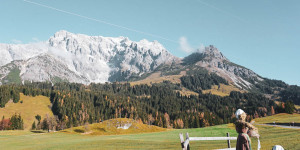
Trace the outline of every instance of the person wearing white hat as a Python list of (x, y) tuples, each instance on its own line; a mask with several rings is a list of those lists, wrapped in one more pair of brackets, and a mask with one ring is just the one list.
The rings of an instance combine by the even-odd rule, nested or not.
[[(249, 147), (247, 148), (245, 148), (245, 143), (244, 142), (244, 146), (240, 146), (242, 145), (240, 141), (242, 141), (243, 140), (238, 140), (236, 149), (251, 149), (251, 141), (249, 137), (254, 137), (258, 138), (258, 150), (261, 148), (259, 138), (258, 129), (251, 124), (247, 122), (246, 121), (246, 114), (242, 109), (238, 109), (235, 114), (237, 119), (238, 119), (235, 123), (236, 130), (239, 134), (238, 139), (244, 139), (245, 142), (249, 144), (246, 144), (246, 147)], [(248, 131), (245, 133), (241, 131), (245, 131), (246, 130)], [(240, 148), (240, 147), (244, 147), (244, 148)], [(248, 145), (250, 146), (247, 146)]]
[(244, 120), (246, 116), (246, 114), (242, 109), (238, 109), (235, 114), (235, 115), (238, 120), (242, 120), (243, 119)]
[(235, 123), (235, 124), (242, 123), (247, 125), (245, 126), (249, 128), (248, 134), (250, 137), (254, 137), (259, 138), (258, 129), (250, 123), (246, 122), (246, 118), (247, 116), (245, 112), (241, 109), (238, 109), (235, 114), (236, 118), (238, 119)]

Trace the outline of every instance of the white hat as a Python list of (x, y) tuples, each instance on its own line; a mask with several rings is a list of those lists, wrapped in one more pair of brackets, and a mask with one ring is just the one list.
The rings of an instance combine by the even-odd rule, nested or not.
[(275, 145), (272, 149), (273, 150), (284, 150), (284, 148), (283, 147), (279, 145)]
[(244, 113), (245, 113), (242, 109), (238, 109), (235, 114), (236, 118), (239, 119), (239, 116)]

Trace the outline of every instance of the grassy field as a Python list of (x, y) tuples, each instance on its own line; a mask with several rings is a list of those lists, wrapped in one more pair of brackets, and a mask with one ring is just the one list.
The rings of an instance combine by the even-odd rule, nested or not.
[[(230, 132), (231, 135), (236, 136), (236, 134), (234, 130), (227, 127), (227, 125), (217, 126), (208, 128), (188, 129), (175, 130), (171, 130), (163, 132), (147, 133), (139, 134), (117, 135), (99, 136), (85, 135), (65, 133), (58, 132), (54, 133), (41, 133), (39, 134), (35, 133), (31, 133), (28, 131), (2, 131), (0, 134), (0, 149), (8, 149), (6, 150), (15, 149), (13, 150), (22, 149), (28, 150), (39, 149), (105, 149), (111, 149), (109, 150), (121, 149), (180, 149), (179, 133), (184, 133), (189, 132), (191, 136), (225, 136), (226, 132)], [(223, 148), (227, 145), (226, 141), (213, 141), (209, 142), (191, 142), (191, 146), (197, 149), (202, 149)], [(235, 146), (235, 141), (231, 143)]]
[(151, 83), (160, 83), (164, 81), (165, 80), (169, 81), (176, 84), (176, 83), (180, 83), (181, 82), (180, 77), (181, 77), (186, 74), (185, 73), (184, 71), (182, 72), (178, 75), (161, 76), (161, 72), (157, 72), (152, 74), (148, 77), (142, 80), (131, 82), (130, 83), (132, 86), (142, 84), (146, 84), (151, 85)]
[[(144, 149), (148, 150), (153, 149), (180, 149), (179, 134), (188, 132), (191, 137), (205, 137), (226, 136), (227, 131), (232, 136), (236, 137), (237, 133), (235, 132), (233, 124), (220, 125), (206, 128), (188, 129), (170, 129), (166, 131), (136, 134), (116, 135), (85, 135), (72, 132), (39, 133), (33, 133), (29, 131), (0, 131), (0, 149), (15, 150), (24, 149), (24, 150), (47, 149), (62, 149), (66, 150), (71, 149), (107, 149), (111, 150), (126, 149)], [(275, 145), (282, 145), (285, 149), (292, 150), (300, 150), (300, 129), (289, 129), (267, 126), (257, 126), (261, 135), (260, 139), (262, 147), (262, 150), (268, 150)], [(207, 149), (227, 148), (227, 141), (192, 141), (190, 143), (191, 149), (202, 149), (209, 150)], [(300, 114), (279, 114), (274, 116), (256, 119), (256, 123), (264, 123), (265, 121), (269, 122), (277, 118), (285, 119), (282, 121), (291, 121), (286, 118), (298, 118)], [(253, 137), (252, 140), (253, 150), (257, 149), (257, 140)], [(231, 145), (235, 147), (236, 142), (231, 140)], [(71, 130), (77, 129), (76, 127)]]
[(255, 119), (255, 123), (261, 123), (259, 124), (268, 123), (278, 122), (283, 123), (288, 123), (295, 122), (300, 123), (300, 114), (295, 114), (297, 113), (292, 114), (280, 113), (282, 114), (278, 114), (271, 116), (260, 118)]
[(230, 94), (230, 92), (235, 91), (244, 92), (232, 85), (228, 85), (222, 84), (219, 85), (221, 86), (215, 85), (211, 87), (213, 88), (206, 90), (201, 91), (205, 94), (210, 93), (215, 95), (224, 96), (229, 96)]
[[(51, 105), (49, 98), (44, 96), (38, 96), (34, 97), (26, 96), (21, 93), (20, 96), (20, 101), (17, 103), (10, 102), (6, 104), (4, 108), (0, 108), (0, 117), (4, 116), (6, 118), (10, 118), (13, 114), (17, 113), (22, 115), (21, 116), (24, 121), (24, 127), (27, 131), (28, 130), (30, 129), (33, 122), (34, 120), (35, 122), (35, 117), (38, 113), (42, 118), (42, 119), (48, 114), (49, 116), (53, 116), (53, 114), (49, 106)], [(21, 102), (22, 100), (22, 104)]]

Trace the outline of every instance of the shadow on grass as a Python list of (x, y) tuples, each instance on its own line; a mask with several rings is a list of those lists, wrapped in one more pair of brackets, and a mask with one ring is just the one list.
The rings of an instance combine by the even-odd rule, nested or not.
[(97, 131), (106, 132), (106, 129), (104, 128), (96, 128)]
[(40, 130), (31, 130), (31, 132), (36, 133), (46, 133), (46, 131)]
[(278, 125), (289, 126), (293, 126), (300, 127), (300, 123), (291, 122), (289, 123), (284, 123), (275, 122), (271, 123), (267, 123), (265, 124), (274, 125)]
[(74, 132), (80, 133), (84, 133), (84, 130), (80, 129), (74, 129)]

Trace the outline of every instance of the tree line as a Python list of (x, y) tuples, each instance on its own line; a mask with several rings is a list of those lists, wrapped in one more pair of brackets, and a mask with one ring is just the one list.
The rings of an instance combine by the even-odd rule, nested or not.
[(273, 101), (266, 98), (262, 95), (257, 93), (242, 93), (234, 91), (228, 96), (223, 97), (215, 95), (198, 93), (200, 95), (183, 95), (176, 91), (181, 89), (181, 85), (165, 81), (162, 83), (158, 83), (150, 85), (137, 85), (131, 86), (130, 83), (116, 83), (94, 84), (86, 85), (75, 83), (58, 83), (53, 85), (46, 82), (42, 83), (36, 82), (20, 85), (0, 86), (5, 91), (9, 91), (7, 97), (11, 97), (10, 93), (12, 89), (30, 96), (43, 95), (49, 97), (52, 104), (52, 111), (56, 117), (47, 117), (43, 120), (33, 123), (31, 127), (48, 130), (56, 130), (83, 125), (86, 123), (91, 123), (100, 122), (104, 120), (115, 118), (131, 118), (150, 125), (156, 125), (161, 127), (180, 128), (196, 128), (234, 122), (235, 120), (234, 112), (239, 108), (244, 109), (248, 114), (248, 120), (258, 117), (270, 115), (278, 112), (278, 107)]

